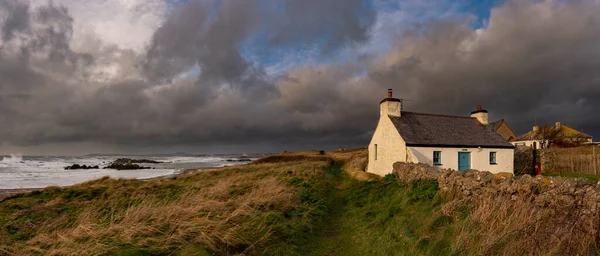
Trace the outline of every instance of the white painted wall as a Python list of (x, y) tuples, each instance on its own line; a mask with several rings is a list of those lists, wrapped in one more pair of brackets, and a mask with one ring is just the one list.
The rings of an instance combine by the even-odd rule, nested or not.
[[(367, 168), (367, 172), (374, 173), (383, 176), (392, 172), (394, 162), (402, 162), (406, 161), (406, 146), (405, 142), (396, 129), (391, 120), (386, 114), (385, 116), (381, 116), (369, 146), (369, 159)], [(377, 159), (375, 159), (375, 144), (377, 144)]]
[(523, 145), (523, 144), (528, 147), (533, 147), (534, 141), (536, 145), (536, 148), (534, 149), (540, 149), (541, 147), (541, 140), (526, 140), (524, 141), (514, 141), (510, 143), (514, 145), (515, 146), (519, 145)]
[[(458, 152), (471, 152), (471, 169), (476, 169), (482, 171), (488, 171), (492, 173), (508, 172), (513, 173), (514, 169), (514, 149), (510, 149), (498, 148), (499, 149), (483, 148), (480, 150), (476, 148), (446, 148), (424, 147), (408, 147), (409, 162), (418, 162), (433, 165), (433, 151), (441, 151), (441, 165), (436, 165), (437, 167), (458, 170)], [(496, 152), (496, 164), (494, 165), (490, 164), (489, 159), (490, 152)]]

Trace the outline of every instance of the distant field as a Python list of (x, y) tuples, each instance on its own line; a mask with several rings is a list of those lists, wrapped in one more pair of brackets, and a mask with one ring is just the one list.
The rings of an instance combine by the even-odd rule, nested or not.
[(544, 173), (541, 175), (548, 176), (556, 176), (572, 178), (586, 178), (593, 181), (597, 181), (600, 180), (600, 175), (589, 174), (581, 173)]

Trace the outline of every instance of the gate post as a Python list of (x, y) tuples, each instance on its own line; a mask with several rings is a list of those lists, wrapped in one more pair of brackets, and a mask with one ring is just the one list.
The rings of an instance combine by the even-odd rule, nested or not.
[(595, 151), (596, 145), (592, 144), (593, 152), (593, 157), (594, 173), (596, 175), (598, 175), (597, 168), (596, 157), (596, 153)]
[(537, 166), (537, 151), (534, 147), (533, 152), (532, 169), (532, 176), (536, 176), (537, 170), (536, 172)]

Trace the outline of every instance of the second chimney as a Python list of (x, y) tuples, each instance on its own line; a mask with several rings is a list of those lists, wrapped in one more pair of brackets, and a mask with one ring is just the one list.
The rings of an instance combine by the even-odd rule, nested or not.
[(392, 88), (388, 90), (387, 98), (383, 99), (380, 103), (380, 115), (383, 116), (390, 116), (399, 117), (401, 116), (402, 108), (402, 103), (401, 99), (393, 98), (392, 92)]
[(471, 117), (473, 118), (477, 118), (477, 119), (480, 123), (484, 125), (488, 125), (489, 124), (488, 119), (488, 114), (487, 110), (482, 109), (482, 105), (478, 105), (476, 111), (471, 112)]

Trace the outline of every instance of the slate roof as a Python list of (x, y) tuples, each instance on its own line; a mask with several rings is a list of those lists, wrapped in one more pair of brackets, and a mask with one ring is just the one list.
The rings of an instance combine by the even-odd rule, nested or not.
[[(561, 125), (559, 131), (558, 136), (566, 138), (572, 137), (575, 138), (581, 137), (582, 138), (592, 138), (592, 136), (588, 134), (579, 131), (565, 125)], [(543, 139), (543, 135), (538, 131), (529, 131), (529, 132), (522, 135), (518, 137), (515, 141), (537, 140), (541, 140)]]
[(538, 132), (530, 131), (520, 136), (514, 141), (519, 141), (536, 140), (542, 140), (543, 138), (542, 134)]
[(462, 147), (467, 148), (471, 147), (494, 148), (514, 148), (514, 146), (488, 126), (483, 125), (475, 118), (467, 117), (407, 112), (403, 111), (400, 117), (389, 116), (398, 131), (407, 144), (407, 146), (446, 147)]
[(489, 125), (491, 128), (492, 126), (494, 131), (498, 130), (500, 126), (504, 120), (502, 119), (494, 122), (491, 122)]

